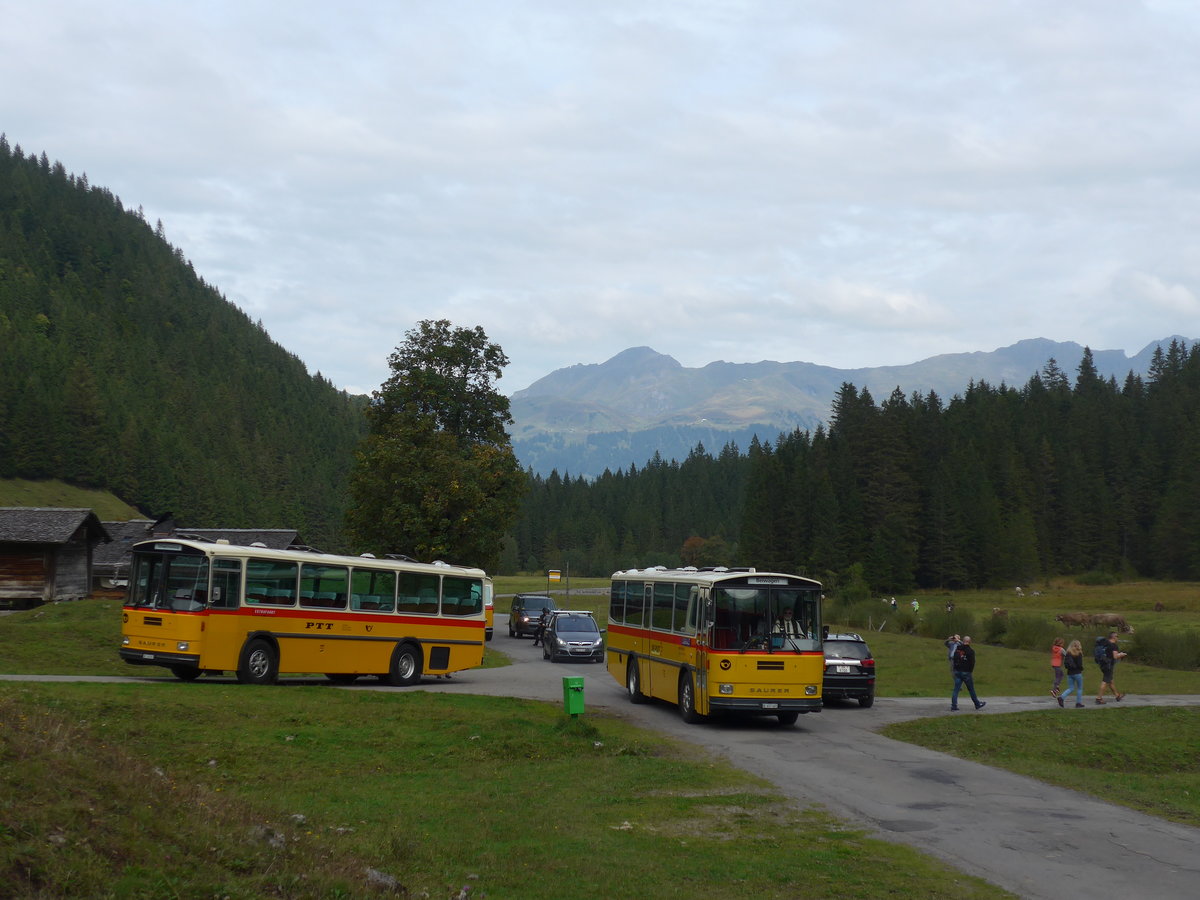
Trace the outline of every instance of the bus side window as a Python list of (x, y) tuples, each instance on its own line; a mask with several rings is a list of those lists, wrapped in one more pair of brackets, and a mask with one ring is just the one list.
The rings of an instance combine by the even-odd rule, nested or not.
[(610, 605), (608, 618), (610, 623), (620, 623), (624, 622), (625, 616), (625, 582), (619, 581), (612, 581), (610, 591)]
[(238, 607), (240, 603), (241, 561), (237, 559), (216, 558), (213, 563), (211, 607), (229, 609)]

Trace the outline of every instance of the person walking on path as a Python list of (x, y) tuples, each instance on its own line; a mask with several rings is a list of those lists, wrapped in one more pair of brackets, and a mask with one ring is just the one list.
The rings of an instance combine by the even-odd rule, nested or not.
[(1115, 688), (1114, 676), (1115, 664), (1128, 654), (1119, 650), (1118, 633), (1114, 631), (1109, 634), (1101, 652), (1101, 648), (1097, 647), (1097, 660), (1101, 669), (1101, 686), (1094, 703), (1101, 705), (1107, 702), (1103, 699), (1106, 689), (1112, 693), (1116, 701), (1120, 702), (1126, 696)]
[(951, 704), (951, 711), (958, 711), (958, 696), (962, 686), (966, 686), (977, 711), (986, 705), (986, 701), (981, 701), (976, 694), (973, 679), (973, 671), (975, 664), (975, 653), (971, 644), (971, 637), (967, 634), (955, 650), (954, 661), (954, 685)]
[(1061, 684), (1064, 674), (1063, 668), (1064, 642), (1063, 638), (1058, 637), (1053, 640), (1051, 651), (1051, 663), (1053, 678), (1053, 683), (1049, 694), (1058, 700), (1060, 707), (1064, 705), (1061, 696)]
[[(1073, 640), (1063, 655), (1063, 662), (1068, 684), (1065, 697), (1070, 698), (1074, 692), (1076, 696), (1075, 708), (1083, 708), (1083, 670), (1084, 658), (1079, 640)], [(1057, 698), (1060, 707), (1064, 706), (1064, 697), (1061, 693)]]

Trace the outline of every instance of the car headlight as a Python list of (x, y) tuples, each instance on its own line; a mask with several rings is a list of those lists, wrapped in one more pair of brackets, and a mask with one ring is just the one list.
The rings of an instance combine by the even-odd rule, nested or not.
[(555, 636), (555, 643), (560, 646), (566, 646), (567, 642), (565, 639)]

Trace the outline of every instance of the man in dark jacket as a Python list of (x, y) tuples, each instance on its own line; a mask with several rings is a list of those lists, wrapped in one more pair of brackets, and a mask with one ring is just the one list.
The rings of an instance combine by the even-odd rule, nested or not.
[(542, 613), (535, 631), (533, 645), (537, 646), (544, 643), (545, 631), (549, 624), (550, 618), (550, 612), (548, 608), (543, 607)]
[(962, 685), (966, 686), (977, 710), (986, 705), (986, 701), (982, 701), (977, 697), (973, 682), (973, 671), (975, 663), (975, 654), (971, 637), (967, 635), (962, 637), (962, 642), (955, 648), (953, 657), (954, 683), (951, 705), (951, 711), (958, 711), (958, 696)]

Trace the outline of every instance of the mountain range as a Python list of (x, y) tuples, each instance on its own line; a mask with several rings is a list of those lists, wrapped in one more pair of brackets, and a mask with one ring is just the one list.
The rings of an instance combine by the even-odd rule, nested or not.
[[(513, 447), (522, 464), (538, 473), (591, 477), (644, 464), (658, 454), (665, 460), (683, 460), (700, 444), (712, 454), (731, 443), (744, 451), (753, 437), (772, 442), (781, 432), (815, 428), (829, 418), (831, 401), (844, 382), (869, 391), (878, 403), (898, 388), (905, 394), (935, 392), (946, 402), (974, 382), (1021, 387), (1052, 360), (1072, 380), (1085, 350), (1081, 344), (1037, 338), (990, 351), (938, 355), (909, 365), (842, 369), (805, 362), (711, 363), (699, 368), (686, 368), (673, 358), (645, 346), (627, 349), (600, 364), (579, 364), (554, 371), (511, 397)], [(1100, 376), (1122, 382), (1129, 373), (1146, 376), (1157, 347), (1167, 348), (1173, 339), (1190, 346), (1194, 340), (1175, 336), (1149, 343), (1132, 358), (1122, 350), (1092, 350), (1093, 362)]]

